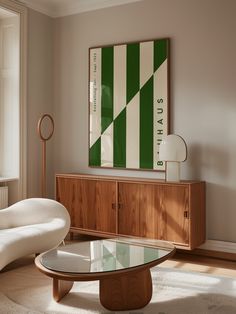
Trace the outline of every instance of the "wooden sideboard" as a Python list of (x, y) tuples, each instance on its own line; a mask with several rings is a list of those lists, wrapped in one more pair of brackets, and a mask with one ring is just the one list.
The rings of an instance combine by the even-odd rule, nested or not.
[(56, 199), (60, 202), (68, 209), (71, 219), (71, 232), (107, 237), (118, 235), (143, 237), (171, 241), (179, 248), (186, 249), (193, 249), (201, 244), (205, 241), (205, 182), (195, 181), (167, 182), (161, 180), (147, 179), (76, 174), (56, 174)]

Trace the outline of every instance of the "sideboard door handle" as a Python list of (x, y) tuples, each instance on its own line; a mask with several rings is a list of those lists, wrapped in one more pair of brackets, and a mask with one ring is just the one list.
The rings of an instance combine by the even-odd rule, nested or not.
[(112, 209), (114, 209), (115, 211), (115, 209), (119, 210), (121, 208), (121, 204), (120, 203), (116, 204), (117, 203), (112, 203)]
[(189, 218), (189, 212), (188, 211), (184, 211), (184, 218)]

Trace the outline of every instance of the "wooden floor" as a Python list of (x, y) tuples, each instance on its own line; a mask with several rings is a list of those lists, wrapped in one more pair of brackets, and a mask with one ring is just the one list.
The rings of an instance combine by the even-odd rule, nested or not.
[(158, 266), (180, 269), (190, 271), (205, 273), (215, 275), (232, 277), (236, 278), (236, 262), (226, 261), (221, 259), (211, 258), (203, 256), (194, 255), (188, 254), (184, 254), (177, 252), (173, 258), (162, 263)]

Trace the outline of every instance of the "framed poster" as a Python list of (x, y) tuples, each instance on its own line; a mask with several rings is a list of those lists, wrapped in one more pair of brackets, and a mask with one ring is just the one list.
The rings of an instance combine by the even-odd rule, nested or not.
[(89, 53), (89, 166), (100, 167), (154, 170), (163, 171), (165, 166), (159, 159), (159, 146), (163, 136), (168, 135), (169, 105), (168, 89), (169, 57), (169, 39), (159, 39), (149, 41), (90, 48)]

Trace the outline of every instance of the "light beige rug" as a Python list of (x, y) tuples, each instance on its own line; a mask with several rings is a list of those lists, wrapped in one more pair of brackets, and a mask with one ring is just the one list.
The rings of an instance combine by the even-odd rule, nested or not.
[[(144, 314), (142, 313), (153, 314), (236, 314), (236, 279), (182, 271), (180, 270), (156, 267), (152, 269), (153, 285), (153, 296), (150, 304), (143, 309), (139, 310), (120, 313)], [(106, 314), (111, 313), (100, 305), (98, 291), (98, 282), (79, 282), (75, 283), (71, 291), (60, 303), (56, 303), (52, 298), (51, 291), (51, 279), (40, 273), (35, 267), (31, 259), (12, 269), (10, 268), (0, 273), (0, 314), (36, 314), (40, 313), (51, 314), (84, 314), (95, 313)]]

